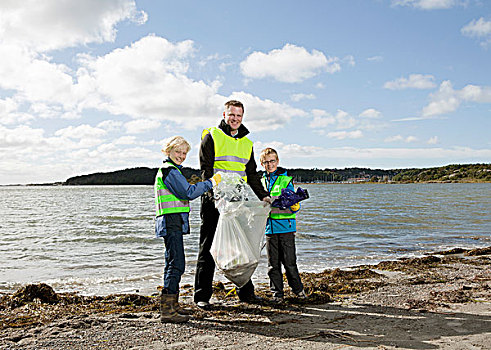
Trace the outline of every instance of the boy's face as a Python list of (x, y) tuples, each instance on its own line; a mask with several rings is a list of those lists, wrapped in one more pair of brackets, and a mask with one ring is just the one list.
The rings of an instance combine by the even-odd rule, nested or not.
[(188, 148), (184, 145), (180, 145), (182, 146), (172, 148), (169, 154), (169, 157), (175, 164), (180, 165), (183, 163), (186, 158), (188, 150)]
[(261, 165), (266, 169), (264, 170), (268, 173), (273, 173), (277, 169), (279, 162), (279, 161), (276, 155), (274, 154), (267, 154), (261, 162)]

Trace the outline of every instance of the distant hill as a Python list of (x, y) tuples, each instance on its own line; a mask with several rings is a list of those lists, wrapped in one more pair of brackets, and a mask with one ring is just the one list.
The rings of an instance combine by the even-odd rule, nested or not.
[[(153, 185), (158, 168), (137, 167), (139, 168), (134, 168), (102, 173), (97, 173), (72, 177), (66, 180), (62, 185)], [(183, 167), (182, 170), (183, 175), (189, 180), (193, 179), (195, 181), (199, 181), (199, 170)]]
[[(389, 170), (362, 168), (328, 169), (305, 169), (299, 168), (287, 169), (296, 182), (312, 183), (319, 182), (391, 182), (399, 183), (422, 182), (491, 182), (491, 164), (455, 164), (441, 167), (427, 168), (394, 169)], [(158, 168), (139, 167), (103, 173), (97, 173), (72, 177), (66, 180), (62, 185), (153, 185)], [(191, 184), (199, 181), (200, 171), (192, 168), (183, 167), (182, 172)]]

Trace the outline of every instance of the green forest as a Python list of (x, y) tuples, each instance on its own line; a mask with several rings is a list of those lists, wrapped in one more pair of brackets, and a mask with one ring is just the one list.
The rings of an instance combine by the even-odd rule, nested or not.
[[(324, 182), (335, 183), (402, 183), (425, 182), (443, 182), (447, 183), (460, 182), (491, 182), (491, 164), (455, 164), (440, 167), (426, 168), (394, 169), (389, 170), (362, 168), (328, 169), (307, 169), (297, 168), (287, 169), (288, 173), (293, 176), (296, 183), (320, 183)], [(66, 180), (62, 185), (153, 185), (158, 168), (139, 167), (111, 172), (90, 174), (72, 177)], [(191, 184), (200, 181), (200, 170), (183, 166), (182, 172)]]

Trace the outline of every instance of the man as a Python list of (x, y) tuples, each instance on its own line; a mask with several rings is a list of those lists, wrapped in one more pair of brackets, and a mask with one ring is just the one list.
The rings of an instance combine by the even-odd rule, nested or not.
[[(263, 187), (256, 169), (256, 163), (254, 159), (253, 144), (246, 136), (250, 132), (242, 123), (244, 107), (241, 102), (234, 100), (226, 102), (223, 117), (218, 127), (212, 127), (203, 131), (199, 155), (200, 159), (200, 167), (203, 179), (209, 179), (218, 171), (238, 173), (245, 178), (258, 198), (271, 204), (269, 194)], [(209, 301), (213, 292), (212, 285), (215, 267), (215, 263), (211, 254), (210, 249), (214, 238), (219, 216), (219, 212), (215, 207), (212, 194), (208, 192), (201, 197), (201, 212), (200, 243), (195, 278), (195, 287), (194, 302), (201, 308), (205, 309), (210, 307)], [(254, 294), (254, 285), (250, 279), (242, 288), (238, 289), (238, 298), (244, 302), (256, 302), (261, 300)]]

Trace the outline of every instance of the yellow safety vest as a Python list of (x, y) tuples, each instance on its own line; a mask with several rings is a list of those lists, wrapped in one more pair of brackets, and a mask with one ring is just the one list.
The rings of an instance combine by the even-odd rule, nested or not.
[(231, 173), (237, 173), (247, 182), (246, 169), (246, 164), (250, 159), (253, 147), (253, 143), (247, 137), (237, 138), (232, 137), (226, 134), (219, 128), (214, 127), (203, 130), (202, 136), (202, 140), (206, 134), (210, 133), (214, 143), (214, 149), (215, 155), (213, 167), (214, 173), (220, 172)]
[(173, 194), (167, 187), (164, 182), (162, 168), (174, 167), (176, 169), (180, 171), (176, 166), (166, 161), (163, 166), (163, 167), (158, 170), (156, 177), (154, 186), (155, 198), (156, 212), (156, 216), (175, 213), (183, 213), (190, 212), (189, 200), (180, 199)]
[[(283, 188), (287, 188), (288, 184), (292, 181), (293, 178), (288, 176), (283, 175), (279, 175), (276, 179), (271, 188), (269, 192), (271, 196), (271, 200), (273, 201), (279, 197)], [(296, 214), (291, 212), (290, 208), (282, 209), (275, 207), (271, 207), (270, 218), (273, 219), (296, 219)], [(265, 189), (268, 190), (266, 179), (264, 176), (261, 180)]]

